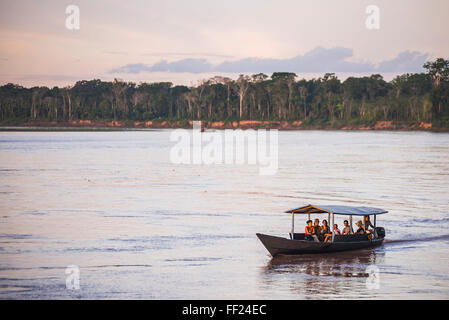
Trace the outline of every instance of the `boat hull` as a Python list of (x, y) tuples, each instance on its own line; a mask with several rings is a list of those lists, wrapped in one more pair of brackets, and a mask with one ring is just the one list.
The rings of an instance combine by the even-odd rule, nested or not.
[(343, 242), (326, 242), (328, 243), (302, 240), (292, 240), (280, 237), (273, 236), (257, 233), (256, 235), (272, 256), (283, 255), (291, 255), (306, 254), (325, 253), (354, 250), (378, 246), (382, 244), (384, 239), (377, 239), (373, 241)]

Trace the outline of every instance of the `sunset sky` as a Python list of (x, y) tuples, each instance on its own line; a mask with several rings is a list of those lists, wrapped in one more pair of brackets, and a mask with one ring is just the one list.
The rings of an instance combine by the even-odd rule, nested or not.
[[(99, 78), (103, 80), (118, 78), (128, 81), (168, 81), (190, 85), (201, 79), (216, 75), (226, 75), (234, 78), (240, 73), (290, 71), (307, 78), (321, 75), (327, 72), (335, 72), (342, 78), (349, 75), (380, 73), (389, 78), (396, 74), (408, 72), (421, 72), (424, 61), (438, 57), (449, 58), (449, 18), (449, 0), (369, 0), (321, 0), (317, 1), (281, 0), (276, 1), (256, 0), (231, 0), (223, 1), (201, 0), (128, 1), (106, 0), (87, 1), (23, 0), (0, 0), (0, 84), (12, 82), (25, 86), (44, 85), (48, 86), (73, 84), (76, 80)], [(80, 8), (80, 30), (66, 29), (66, 7), (73, 4)], [(380, 30), (369, 30), (364, 23), (368, 16), (365, 10), (371, 4), (380, 8)]]

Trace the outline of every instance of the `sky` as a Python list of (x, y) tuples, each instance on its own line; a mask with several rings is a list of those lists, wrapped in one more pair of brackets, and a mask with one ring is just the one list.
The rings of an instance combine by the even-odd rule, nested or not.
[[(141, 82), (170, 81), (176, 84), (195, 85), (199, 80), (219, 75), (235, 78), (241, 73), (250, 74), (262, 72), (269, 74), (276, 71), (296, 72), (299, 78), (319, 77), (328, 72), (334, 72), (341, 78), (381, 73), (388, 80), (401, 73), (422, 72), (423, 62), (440, 57), (449, 58), (449, 1), (445, 0), (313, 0), (228, 0), (224, 1), (204, 0), (123, 0), (0, 0), (0, 84), (14, 83), (29, 87), (38, 85), (63, 86), (73, 84), (77, 81), (94, 79), (111, 80), (117, 78), (127, 81)], [(67, 29), (66, 20), (72, 17), (72, 12), (65, 13), (68, 5), (76, 5), (79, 9), (79, 29)], [(366, 21), (373, 22), (373, 12), (366, 9), (373, 5), (379, 9), (378, 29), (367, 28)]]

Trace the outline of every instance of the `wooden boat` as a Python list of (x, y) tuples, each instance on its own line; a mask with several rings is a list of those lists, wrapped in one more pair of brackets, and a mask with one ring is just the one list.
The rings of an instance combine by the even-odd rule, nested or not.
[[(285, 212), (292, 214), (292, 228), (290, 234), (290, 238), (285, 238), (257, 233), (256, 235), (272, 256), (284, 254), (289, 255), (303, 254), (324, 253), (353, 250), (378, 246), (383, 243), (385, 236), (385, 229), (381, 227), (376, 227), (376, 217), (380, 214), (384, 214), (388, 212), (382, 209), (369, 207), (355, 207), (335, 205), (326, 205), (320, 206), (312, 205), (309, 205)], [(327, 214), (332, 227), (332, 237), (326, 242), (319, 241), (317, 237), (312, 238), (306, 237), (305, 233), (294, 233), (295, 214), (306, 215), (309, 221), (311, 214)], [(352, 231), (352, 220), (353, 216), (361, 216), (364, 220), (366, 216), (373, 216), (374, 227), (371, 231), (371, 235), (363, 234), (336, 235), (333, 229), (335, 215), (344, 215), (349, 216), (349, 224)]]

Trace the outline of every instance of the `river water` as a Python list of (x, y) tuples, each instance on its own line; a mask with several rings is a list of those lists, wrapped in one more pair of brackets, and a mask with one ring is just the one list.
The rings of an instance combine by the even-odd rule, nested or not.
[[(172, 164), (169, 154), (174, 143), (170, 141), (170, 130), (95, 132), (0, 132), (0, 298), (27, 299), (117, 298), (132, 299), (410, 299), (449, 299), (449, 133), (413, 132), (279, 131), (279, 169), (275, 175), (260, 175), (257, 165), (216, 165)], [(272, 258), (256, 237), (255, 232), (284, 236), (290, 231), (291, 217), (283, 211), (309, 203), (363, 205), (384, 208), (390, 213), (378, 217), (377, 223), (386, 229), (387, 241), (379, 248), (335, 254)], [(68, 290), (65, 282), (79, 270), (79, 290)], [(304, 219), (297, 216), (296, 227), (303, 229)], [(341, 227), (346, 216), (335, 220)]]

